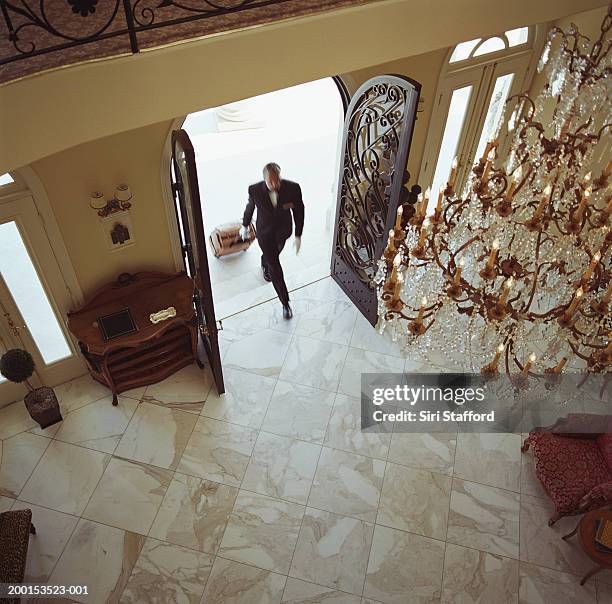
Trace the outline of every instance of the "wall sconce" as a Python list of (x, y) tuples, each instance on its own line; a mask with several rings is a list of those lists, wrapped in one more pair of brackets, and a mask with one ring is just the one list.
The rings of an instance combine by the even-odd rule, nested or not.
[(127, 184), (121, 184), (116, 187), (113, 199), (105, 200), (103, 193), (96, 191), (91, 193), (89, 197), (89, 203), (91, 208), (96, 210), (99, 216), (102, 218), (106, 217), (116, 212), (129, 210), (131, 206), (130, 200), (132, 199), (132, 194)]
[(129, 246), (135, 243), (134, 230), (129, 210), (131, 207), (132, 192), (127, 184), (120, 184), (116, 188), (112, 199), (105, 199), (104, 194), (98, 191), (92, 192), (89, 196), (89, 204), (92, 209), (96, 210), (108, 245), (111, 250), (121, 249)]

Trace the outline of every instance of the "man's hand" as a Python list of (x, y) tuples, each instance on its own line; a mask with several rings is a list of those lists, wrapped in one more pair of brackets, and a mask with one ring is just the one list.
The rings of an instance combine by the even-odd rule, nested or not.
[(240, 229), (239, 234), (240, 238), (244, 241), (245, 240), (249, 237), (249, 228), (246, 226), (242, 226)]
[(299, 253), (301, 245), (301, 237), (299, 236), (295, 236), (294, 239), (294, 246), (296, 255)]

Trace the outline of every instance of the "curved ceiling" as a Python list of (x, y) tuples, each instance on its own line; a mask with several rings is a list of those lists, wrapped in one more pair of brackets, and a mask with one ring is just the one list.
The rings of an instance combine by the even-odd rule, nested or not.
[(88, 63), (61, 69), (0, 86), (0, 173), (28, 164), (35, 160), (85, 142), (172, 118), (198, 110), (296, 84), (454, 45), (461, 41), (528, 24), (554, 20), (567, 15), (606, 5), (604, 0), (515, 0), (511, 2), (496, 2), (492, 11), (492, 0), (387, 0), (378, 2), (221, 34), (128, 56)]

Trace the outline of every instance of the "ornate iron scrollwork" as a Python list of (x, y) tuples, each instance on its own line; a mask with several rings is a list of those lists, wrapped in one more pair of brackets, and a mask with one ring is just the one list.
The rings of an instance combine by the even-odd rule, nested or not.
[(408, 179), (406, 165), (418, 100), (420, 84), (399, 76), (381, 76), (366, 82), (354, 95), (346, 118), (342, 152), (341, 185), (338, 196), (332, 265), (332, 275), (372, 324), (376, 319), (376, 296), (373, 281), (377, 268), (376, 262), (379, 258), (389, 225), (395, 214), (399, 198)]

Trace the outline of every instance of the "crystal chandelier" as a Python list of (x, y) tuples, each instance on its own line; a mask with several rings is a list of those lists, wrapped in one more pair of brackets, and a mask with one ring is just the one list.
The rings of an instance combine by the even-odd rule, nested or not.
[(545, 74), (548, 83), (534, 102), (526, 93), (508, 99), (508, 151), (502, 159), (498, 134), (488, 143), (481, 159), (472, 169), (463, 193), (456, 193), (457, 161), (453, 162), (447, 185), (440, 189), (434, 212), (427, 191), (415, 204), (401, 204), (376, 276), (380, 331), (390, 330), (393, 339), (402, 341), (406, 349), (447, 356), (468, 371), (522, 373), (534, 372), (559, 373), (565, 370), (604, 372), (612, 369), (612, 273), (610, 269), (612, 234), (609, 227), (612, 205), (609, 182), (612, 165), (609, 150), (612, 123), (611, 44), (608, 35), (612, 21), (610, 10), (601, 26), (601, 35), (593, 45), (572, 26), (565, 32), (557, 27), (551, 30), (537, 69)]

